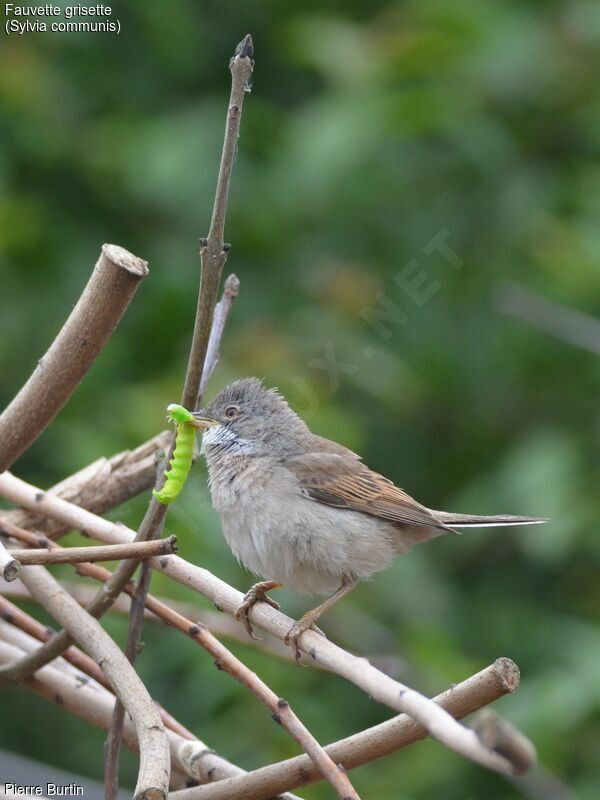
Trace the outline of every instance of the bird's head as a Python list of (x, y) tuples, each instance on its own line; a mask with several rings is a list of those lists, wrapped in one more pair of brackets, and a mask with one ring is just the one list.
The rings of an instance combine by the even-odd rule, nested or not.
[(266, 389), (258, 378), (247, 378), (230, 383), (204, 408), (194, 413), (196, 427), (203, 431), (203, 451), (253, 455), (271, 455), (277, 458), (291, 455), (301, 449), (301, 443), (309, 433), (307, 426), (292, 410), (276, 389)]

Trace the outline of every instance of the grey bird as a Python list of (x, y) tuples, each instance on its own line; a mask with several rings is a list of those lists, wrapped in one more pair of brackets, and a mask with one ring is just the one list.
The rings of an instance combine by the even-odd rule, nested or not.
[(420, 504), (385, 477), (369, 469), (354, 451), (313, 433), (275, 389), (266, 389), (258, 378), (247, 378), (228, 385), (203, 409), (194, 413), (196, 427), (203, 431), (201, 450), (207, 461), (212, 502), (221, 519), (223, 533), (234, 555), (247, 569), (264, 579), (249, 589), (235, 615), (254, 637), (248, 613), (258, 600), (280, 607), (266, 592), (284, 586), (313, 595), (328, 595), (327, 599), (296, 622), (286, 637), (299, 659), (298, 639), (328, 609), (361, 581), (388, 567), (395, 556), (407, 553), (414, 545), (445, 534), (459, 533), (454, 528), (535, 524), (545, 522), (545, 518), (507, 515), (481, 516), (437, 511)]

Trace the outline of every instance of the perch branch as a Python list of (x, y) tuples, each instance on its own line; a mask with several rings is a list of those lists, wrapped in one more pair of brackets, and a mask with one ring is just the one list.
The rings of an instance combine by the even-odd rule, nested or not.
[(170, 752), (165, 730), (157, 710), (144, 685), (118, 647), (95, 619), (80, 607), (77, 603), (42, 566), (23, 567), (21, 579), (36, 600), (41, 603), (50, 614), (61, 623), (99, 665), (110, 682), (117, 696), (125, 706), (134, 724), (140, 748), (140, 763), (135, 796), (136, 800), (160, 800), (167, 797), (170, 774)]
[[(320, 775), (306, 755), (302, 755), (252, 771), (240, 778), (236, 777), (170, 794), (169, 800), (247, 800), (266, 800), (283, 791), (304, 786), (319, 780)], [(325, 750), (334, 761), (348, 770), (361, 766), (400, 750), (427, 736), (427, 730), (406, 715), (402, 714), (373, 727), (326, 746)], [(519, 671), (511, 660), (502, 658), (478, 673), (434, 698), (432, 702), (436, 703), (457, 719), (461, 719), (506, 694), (516, 691), (519, 681)]]
[[(274, 638), (270, 641), (249, 639), (236, 620), (217, 612), (203, 611), (201, 621), (214, 633), (263, 650), (274, 656), (290, 661), (295, 660), (289, 648), (279, 640)], [(43, 547), (58, 551), (67, 549), (48, 539), (45, 535), (31, 532), (9, 523), (0, 521), (0, 535), (10, 533), (10, 537), (36, 548)], [(96, 594), (93, 588), (82, 583), (70, 583), (63, 580), (61, 585), (84, 606), (91, 603)], [(91, 578), (100, 582), (106, 582), (110, 576), (109, 571), (91, 563), (84, 563), (76, 566), (76, 572), (82, 576)], [(169, 599), (168, 604), (182, 615), (197, 619), (200, 611), (190, 604), (179, 603)], [(112, 604), (111, 609), (129, 616), (131, 611), (130, 603), (122, 595)], [(18, 583), (9, 590), (13, 596), (31, 600), (29, 593), (22, 586), (20, 594)], [(131, 598), (136, 593), (135, 585), (130, 581), (122, 590)], [(160, 617), (153, 613), (146, 602), (146, 614), (151, 620), (160, 621)], [(44, 640), (50, 639), (50, 634)]]
[[(174, 627), (196, 641), (210, 653), (219, 667), (225, 670), (246, 687), (271, 710), (275, 720), (281, 724), (303, 748), (336, 790), (340, 798), (358, 798), (348, 779), (324, 753), (319, 744), (291, 710), (288, 703), (280, 698), (250, 670), (214, 637), (204, 625), (195, 623), (157, 599), (145, 594), (145, 603), (147, 608), (169, 626)], [(105, 582), (110, 574), (107, 570), (92, 564), (84, 564), (79, 568), (83, 574)], [(118, 764), (118, 749), (113, 749), (116, 745), (107, 748), (107, 766), (111, 766), (109, 777), (109, 784), (113, 787), (117, 774), (111, 765)], [(132, 596), (135, 604), (140, 589), (129, 583), (125, 588)], [(134, 641), (128, 641), (127, 656), (133, 664), (133, 648), (137, 641), (137, 636)], [(109, 742), (120, 742), (118, 725), (116, 731), (108, 738)], [(22, 538), (35, 539), (37, 535), (24, 531), (18, 531)], [(139, 602), (136, 608), (132, 607), (132, 614), (142, 615), (144, 609)], [(55, 551), (60, 552), (68, 549), (53, 544)], [(2, 601), (0, 597), (0, 613), (2, 610)], [(108, 731), (113, 732), (113, 723)], [(116, 718), (123, 725), (120, 716)], [(108, 757), (109, 752), (113, 753), (112, 758)]]
[[(111, 717), (115, 696), (87, 678), (84, 674), (63, 672), (52, 665), (41, 668), (35, 676), (24, 681), (25, 686), (40, 696), (55, 703), (61, 708), (103, 729), (107, 730)], [(203, 742), (196, 738), (191, 741), (168, 729), (167, 734), (171, 752), (173, 772), (186, 775), (199, 782), (217, 781), (246, 774), (242, 769), (217, 754)], [(24, 650), (0, 640), (0, 663), (11, 661), (23, 656)], [(140, 752), (134, 727), (130, 719), (126, 718), (124, 728), (124, 743), (135, 752)], [(287, 793), (281, 795), (281, 800), (301, 800), (295, 795)]]
[(148, 596), (146, 600), (147, 607), (164, 622), (187, 635), (208, 651), (215, 660), (216, 667), (226, 671), (255, 695), (271, 712), (274, 720), (283, 726), (298, 743), (310, 758), (319, 772), (332, 786), (342, 800), (358, 799), (358, 796), (348, 778), (325, 753), (321, 746), (292, 710), (288, 702), (278, 696), (253, 672), (247, 667), (213, 636), (206, 626), (191, 621), (155, 598)]
[[(234, 618), (218, 612), (200, 608), (191, 602), (183, 602), (159, 596), (159, 600), (166, 603), (183, 615), (200, 621), (216, 635), (253, 648), (290, 663), (295, 662), (294, 655), (289, 647), (280, 640), (270, 636), (260, 640), (249, 639), (245, 631)], [(82, 605), (88, 605), (96, 594), (95, 589), (85, 583), (61, 579), (61, 585)], [(129, 586), (134, 591), (132, 584), (125, 586), (124, 593), (112, 605), (110, 611), (128, 617), (130, 612)], [(33, 600), (18, 580), (3, 589), (4, 595), (16, 600)], [(162, 622), (146, 607), (145, 618), (147, 622), (158, 624)], [(319, 669), (318, 664), (313, 665)]]
[[(424, 696), (380, 672), (365, 659), (356, 657), (340, 648), (317, 633), (309, 630), (300, 638), (300, 648), (311, 660), (349, 680), (379, 702), (408, 715), (425, 726), (432, 736), (459, 754), (494, 770), (512, 774), (515, 767), (504, 757), (491, 751), (482, 744), (475, 732), (460, 725), (440, 707)], [(126, 541), (132, 538), (134, 532), (121, 525), (116, 525), (55, 497), (50, 496), (10, 474), (0, 475), (0, 494), (20, 505), (35, 507), (76, 527), (85, 528), (90, 535), (108, 543)], [(191, 564), (175, 555), (151, 559), (151, 566), (210, 599), (218, 608), (232, 614), (243, 600), (243, 595), (205, 569)], [(283, 640), (294, 621), (266, 604), (257, 604), (252, 611), (253, 622)]]
[(166, 538), (145, 542), (133, 542), (129, 544), (117, 545), (91, 546), (48, 549), (11, 549), (7, 551), (23, 565), (34, 565), (68, 563), (73, 564), (85, 562), (99, 562), (120, 560), (133, 558), (140, 559), (145, 559), (153, 556), (177, 553), (177, 537), (172, 535)]
[(6, 550), (1, 541), (0, 544), (0, 575), (5, 581), (10, 582), (15, 580), (19, 576), (21, 565), (17, 559), (18, 557)]
[(6, 470), (39, 436), (66, 403), (109, 339), (134, 295), (141, 281), (148, 273), (147, 263), (118, 246), (105, 244), (87, 285), (66, 322), (26, 383), (0, 416), (0, 472)]

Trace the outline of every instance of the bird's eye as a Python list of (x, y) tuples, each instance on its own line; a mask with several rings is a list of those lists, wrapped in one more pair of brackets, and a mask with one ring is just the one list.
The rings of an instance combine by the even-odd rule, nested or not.
[(241, 410), (235, 405), (230, 405), (225, 408), (224, 413), (225, 417), (232, 419), (238, 416)]

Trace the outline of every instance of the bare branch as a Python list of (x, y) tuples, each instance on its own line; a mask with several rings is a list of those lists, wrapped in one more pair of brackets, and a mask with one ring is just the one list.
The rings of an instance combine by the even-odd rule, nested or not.
[(84, 610), (77, 603), (42, 566), (23, 567), (21, 579), (36, 600), (41, 603), (52, 616), (59, 621), (101, 667), (119, 699), (125, 706), (134, 724), (140, 748), (140, 762), (135, 800), (159, 800), (167, 797), (170, 772), (170, 755), (168, 742), (163, 724), (151, 698), (142, 682), (118, 647), (95, 619)]
[[(171, 431), (163, 431), (134, 450), (121, 452), (109, 458), (100, 458), (49, 489), (48, 491), (98, 514), (113, 508), (153, 486), (156, 479), (156, 468), (159, 455), (166, 452), (171, 439)], [(0, 524), (6, 520), (24, 528), (43, 531), (53, 537), (65, 532), (65, 527), (46, 516), (22, 510), (0, 512)]]
[[(432, 736), (456, 752), (494, 770), (512, 774), (515, 768), (506, 758), (492, 752), (483, 746), (475, 732), (460, 725), (441, 708), (424, 696), (380, 672), (365, 659), (356, 657), (340, 648), (317, 633), (309, 630), (300, 638), (300, 647), (309, 657), (309, 662), (314, 661), (352, 682), (379, 702), (408, 715), (425, 726)], [(84, 510), (44, 493), (9, 474), (0, 475), (0, 493), (10, 500), (26, 507), (35, 507), (74, 526), (86, 529), (90, 535), (108, 543), (127, 541), (133, 537), (133, 531), (95, 516)], [(209, 598), (218, 608), (232, 614), (243, 600), (243, 595), (207, 570), (190, 564), (177, 556), (166, 556), (151, 560), (152, 567)], [(252, 609), (252, 621), (283, 640), (294, 621), (266, 604), (259, 603)]]
[(247, 667), (216, 639), (203, 624), (194, 623), (155, 598), (148, 596), (146, 600), (147, 607), (169, 625), (184, 633), (198, 643), (212, 655), (218, 668), (226, 671), (239, 682), (247, 688), (270, 710), (275, 721), (283, 726), (305, 751), (319, 772), (331, 785), (342, 800), (358, 800), (358, 796), (348, 778), (325, 753), (321, 746), (292, 710), (288, 702), (278, 696), (253, 672)]
[[(104, 782), (106, 798), (116, 798), (118, 794), (120, 753), (125, 715), (125, 707), (121, 700), (116, 700), (105, 746), (105, 767)], [(139, 641), (144, 619), (144, 605), (146, 600), (151, 579), (152, 572), (148, 562), (144, 562), (140, 576), (132, 596), (127, 640), (124, 652), (125, 656), (130, 663), (134, 667), (140, 648)]]
[[(234, 777), (204, 786), (171, 793), (169, 800), (267, 800), (280, 792), (313, 783), (321, 777), (308, 757), (303, 755), (252, 771), (241, 777)], [(409, 717), (403, 714), (329, 745), (324, 748), (334, 761), (349, 770), (363, 765), (402, 749), (427, 736), (427, 730)], [(495, 663), (436, 697), (432, 701), (439, 705), (455, 718), (460, 719), (503, 696), (516, 690), (518, 686), (518, 670), (510, 659), (498, 659)]]
[[(40, 696), (55, 703), (61, 708), (101, 728), (107, 729), (112, 715), (114, 696), (81, 673), (65, 673), (54, 665), (44, 667), (24, 682), (25, 686)], [(168, 729), (167, 736), (170, 746), (173, 771), (203, 783), (246, 774), (243, 770), (217, 754), (203, 742), (196, 738), (191, 741)], [(24, 650), (0, 640), (0, 664), (23, 657)], [(139, 752), (135, 729), (131, 721), (126, 718), (124, 728), (124, 743), (135, 752)], [(287, 793), (281, 796), (282, 800), (301, 800), (295, 795)]]
[(74, 309), (51, 345), (24, 386), (0, 416), (0, 472), (6, 470), (33, 443), (66, 403), (109, 339), (134, 295), (141, 281), (148, 273), (147, 263), (118, 246), (105, 244), (89, 281)]
[(245, 93), (250, 90), (250, 81), (253, 69), (253, 45), (251, 36), (247, 35), (238, 46), (230, 64), (232, 79), (231, 92), (226, 124), (224, 141), (212, 217), (208, 237), (200, 241), (201, 281), (192, 346), (190, 353), (183, 394), (182, 405), (192, 410), (196, 409), (200, 395), (200, 387), (221, 275), (230, 247), (224, 243), (224, 228), (229, 190), (237, 146)]
[(10, 582), (15, 580), (19, 575), (21, 566), (15, 555), (7, 551), (1, 541), (0, 543), (0, 575), (5, 581)]
[[(139, 584), (135, 589), (130, 582), (124, 589), (133, 596), (132, 617), (142, 618), (143, 612), (142, 598), (147, 608), (164, 622), (194, 639), (211, 654), (220, 668), (225, 670), (245, 686), (270, 709), (276, 721), (281, 723), (311, 757), (341, 798), (358, 798), (348, 779), (324, 753), (321, 747), (292, 711), (288, 703), (280, 698), (211, 634), (205, 626), (192, 621), (146, 593), (138, 598)], [(112, 792), (117, 784), (119, 747), (123, 718), (120, 711), (113, 715), (107, 744), (105, 784)], [(81, 569), (83, 574), (105, 582), (110, 575), (105, 569), (91, 564), (84, 564)], [(127, 657), (133, 665), (135, 659), (139, 623), (135, 624), (133, 635), (128, 638)], [(31, 540), (36, 538), (35, 534), (17, 529), (20, 537)], [(59, 552), (67, 549), (53, 544), (54, 549)], [(2, 610), (2, 601), (0, 597), (0, 613)]]
[(220, 346), (226, 322), (235, 300), (239, 295), (240, 282), (235, 274), (230, 274), (225, 282), (222, 297), (215, 307), (210, 335), (207, 347), (206, 357), (199, 390), (200, 398), (204, 395), (207, 385), (219, 362), (220, 356)]
[[(4, 620), (35, 639), (42, 642), (48, 641), (52, 636), (52, 632), (46, 627), (28, 614), (0, 595), (0, 618)], [(111, 686), (94, 660), (76, 647), (70, 647), (63, 654), (63, 659), (78, 669), (112, 692)], [(173, 731), (186, 739), (195, 740), (195, 736), (180, 723), (161, 706), (156, 704), (165, 727)], [(27, 599), (32, 600), (31, 596), (27, 592)], [(28, 647), (27, 650), (33, 650), (35, 647)]]
[(166, 538), (145, 542), (133, 542), (129, 544), (117, 545), (73, 547), (56, 549), (12, 549), (8, 551), (13, 557), (18, 559), (22, 565), (34, 565), (68, 563), (73, 564), (87, 562), (99, 562), (121, 560), (130, 558), (145, 559), (153, 556), (171, 554), (177, 552), (177, 537), (173, 535)]
[(526, 773), (536, 763), (537, 757), (535, 748), (529, 739), (528, 739), (509, 722), (490, 709), (486, 709), (478, 717), (473, 726), (481, 741), (490, 749), (508, 758), (514, 766), (516, 774), (521, 775)]
[[(210, 228), (207, 240), (201, 240), (200, 250), (201, 268), (200, 287), (194, 329), (181, 402), (184, 407), (190, 409), (196, 408), (200, 395), (200, 385), (203, 374), (213, 317), (222, 270), (227, 258), (229, 246), (225, 246), (223, 238), (228, 196), (239, 132), (244, 94), (248, 89), (254, 63), (251, 59), (253, 52), (251, 36), (247, 35), (238, 46), (230, 63), (232, 85), (222, 155)], [(105, 776), (105, 792), (107, 798), (115, 798), (118, 790), (118, 759), (123, 711), (116, 703), (107, 746), (107, 756)], [(150, 567), (144, 565), (138, 585), (135, 615), (130, 620), (127, 648), (129, 659), (134, 662), (137, 651), (137, 644), (143, 622), (144, 597), (148, 590), (151, 577)], [(157, 538), (167, 512), (167, 507), (160, 504), (153, 496), (136, 538), (140, 541)], [(115, 589), (126, 584), (135, 569), (135, 563), (122, 562), (116, 571), (121, 574), (113, 581)], [(167, 459), (171, 458), (174, 448), (172, 440)]]

